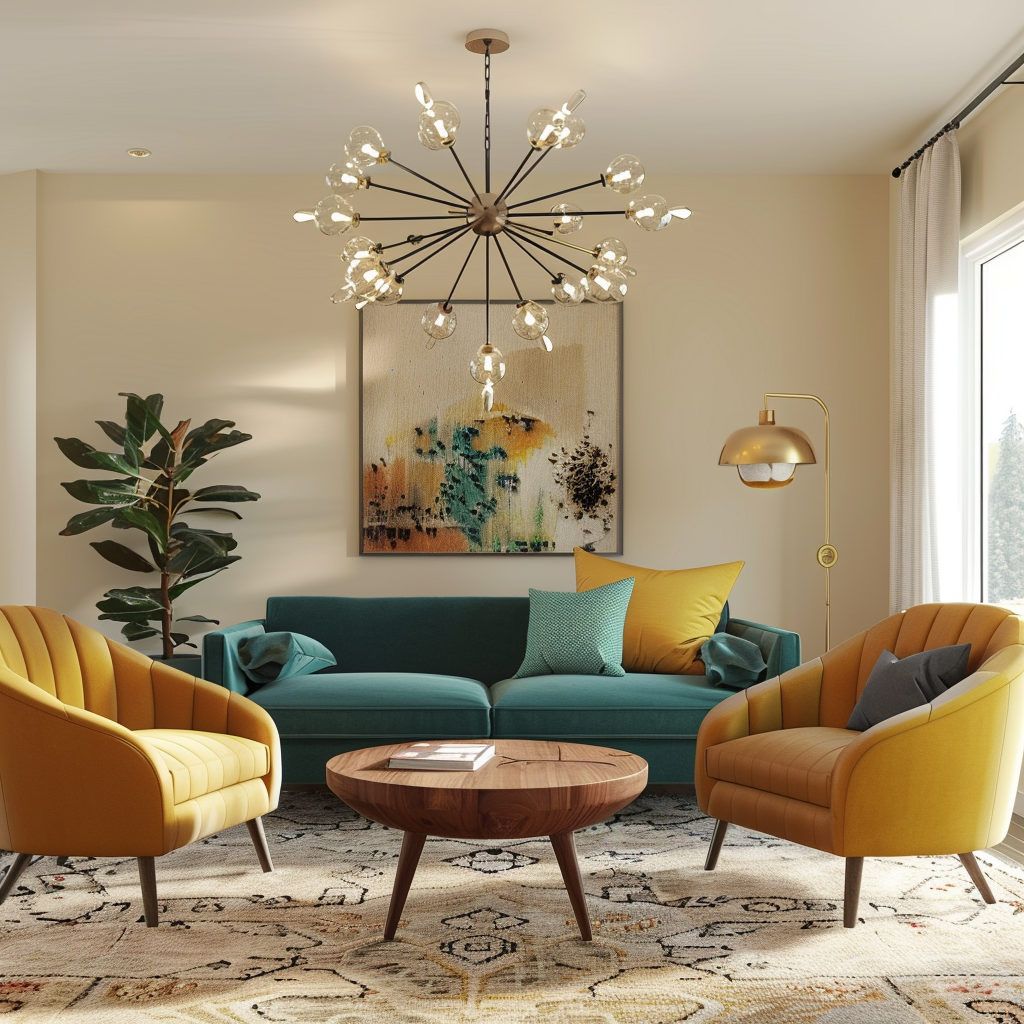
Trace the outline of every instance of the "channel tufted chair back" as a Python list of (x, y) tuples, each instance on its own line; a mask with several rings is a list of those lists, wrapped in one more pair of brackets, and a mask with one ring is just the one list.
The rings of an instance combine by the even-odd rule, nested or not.
[[(714, 869), (729, 822), (847, 858), (844, 925), (855, 926), (863, 859), (869, 857), (958, 854), (987, 903), (995, 900), (972, 852), (1000, 843), (1009, 827), (1024, 749), (1024, 622), (1010, 611), (991, 605), (953, 603), (920, 605), (891, 616), (815, 660), (725, 699), (704, 718), (698, 735), (695, 778), (699, 807), (718, 821), (705, 867)], [(888, 649), (900, 659), (921, 651), (970, 642), (969, 676), (927, 704), (898, 714), (860, 733), (845, 727), (881, 652)]]
[(276, 728), (266, 712), (242, 696), (148, 658), (50, 609), (6, 605), (0, 609), (0, 847), (19, 854), (0, 884), (1, 903), (34, 855), (137, 857), (139, 862), (147, 925), (158, 923), (154, 858), (231, 826), (246, 822), (264, 870), (272, 869), (260, 817), (276, 807), (280, 788), (280, 749)]

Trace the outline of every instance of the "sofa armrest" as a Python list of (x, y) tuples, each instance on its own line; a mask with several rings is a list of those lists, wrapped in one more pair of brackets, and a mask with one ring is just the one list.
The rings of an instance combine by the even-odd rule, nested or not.
[(249, 681), (240, 670), (231, 655), (227, 638), (232, 634), (243, 634), (256, 628), (265, 629), (266, 619), (248, 621), (208, 633), (203, 637), (202, 666), (202, 675), (205, 680), (221, 685), (236, 693), (247, 694), (249, 687)]
[(783, 629), (736, 618), (730, 618), (727, 625), (728, 633), (757, 644), (767, 665), (766, 679), (770, 679), (798, 666), (801, 658), (801, 642), (799, 634)]

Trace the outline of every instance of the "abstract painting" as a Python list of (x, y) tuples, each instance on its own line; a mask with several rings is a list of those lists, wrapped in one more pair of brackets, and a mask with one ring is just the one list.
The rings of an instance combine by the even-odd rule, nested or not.
[(361, 310), (361, 554), (570, 554), (575, 546), (601, 553), (621, 553), (621, 306), (589, 303), (576, 307), (557, 306), (551, 318), (552, 352), (521, 339), (512, 331), (510, 303), (491, 302), (491, 341), (503, 354), (506, 376), (495, 385), (493, 407), (485, 412), (480, 386), (471, 378), (469, 364), (485, 335), (485, 305), (478, 302), (457, 303), (458, 328), (450, 338), (432, 343), (419, 324), (427, 303), (420, 301)]

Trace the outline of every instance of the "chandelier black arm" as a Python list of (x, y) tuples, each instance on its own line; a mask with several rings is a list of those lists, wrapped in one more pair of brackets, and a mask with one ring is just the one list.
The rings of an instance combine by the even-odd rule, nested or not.
[(435, 215), (419, 215), (411, 216), (407, 215), (399, 216), (360, 216), (359, 223), (370, 222), (404, 221), (425, 220), (452, 219), (458, 219), (465, 222), (466, 214), (455, 214), (443, 215), (437, 214)]
[(390, 261), (388, 263), (392, 266), (416, 254), (437, 244), (445, 238), (462, 230), (462, 227), (453, 227), (442, 232), (434, 233), (441, 237), (436, 237), (422, 245)]
[[(558, 238), (550, 237), (550, 242), (585, 253), (593, 257), (596, 256), (594, 249), (590, 249), (570, 243)], [(536, 234), (537, 233), (549, 234), (549, 233), (525, 224), (517, 224), (516, 226), (520, 231), (524, 231)]]
[(503, 199), (524, 166), (530, 158), (536, 151), (531, 147), (502, 190), (495, 201), (495, 205)]
[(380, 251), (384, 251), (393, 248), (404, 245), (414, 245), (418, 244), (426, 239), (442, 235), (448, 235), (459, 228), (448, 228), (422, 235), (410, 235), (404, 240), (386, 245), (380, 246)]
[(400, 163), (389, 155), (387, 162), (428, 183), (449, 195), (457, 199), (464, 205), (469, 206), (469, 201), (451, 190), (423, 175)]
[[(588, 216), (613, 215), (624, 217), (627, 215), (622, 211), (618, 210), (601, 210), (599, 211), (583, 211), (571, 213), (571, 216), (579, 217)], [(515, 218), (526, 217), (550, 217), (554, 216), (550, 211), (530, 212), (522, 211), (515, 214)]]
[(537, 264), (551, 279), (553, 283), (558, 279), (559, 275), (553, 272), (535, 256), (512, 234), (506, 231), (508, 237), (523, 253)]
[(518, 203), (508, 207), (509, 210), (516, 209), (524, 205), (528, 205), (571, 192), (601, 184), (603, 184), (604, 179), (602, 174), (598, 179), (575, 186), (557, 191), (549, 194)]
[(466, 181), (470, 188), (474, 196), (481, 205), (483, 205), (478, 192), (463, 165), (453, 145), (449, 149)]
[(454, 295), (455, 291), (472, 256), (476, 246), (482, 236), (477, 234), (462, 266), (457, 276), (450, 292), (445, 302), (445, 307), (449, 306)]
[(522, 183), (539, 165), (542, 161), (555, 147), (549, 147), (542, 152), (534, 162), (508, 190), (505, 194), (506, 199), (512, 195)]
[(408, 276), (413, 271), (431, 259), (471, 230), (471, 226), (467, 226), (458, 234), (447, 241), (433, 252), (429, 254), (416, 264), (405, 271), (402, 275), (403, 278)]
[(519, 237), (521, 240), (579, 271), (585, 275), (589, 272), (581, 267), (555, 252), (525, 236), (519, 236), (513, 231), (506, 227), (505, 232), (511, 237)]
[(381, 184), (368, 179), (368, 188), (376, 188), (398, 193), (443, 205), (447, 207), (451, 207), (451, 201), (443, 198), (433, 197), (419, 193)]
[[(506, 224), (513, 224), (519, 227), (523, 230), (529, 230), (533, 232), (553, 237), (556, 232), (552, 229), (545, 229), (526, 224), (520, 224), (514, 219), (510, 217), (506, 220)], [(552, 216), (549, 212), (546, 216)]]
[(498, 251), (514, 289), (520, 302), (524, 301), (523, 296), (513, 275), (506, 257), (500, 244), (500, 241), (497, 236), (493, 236)]

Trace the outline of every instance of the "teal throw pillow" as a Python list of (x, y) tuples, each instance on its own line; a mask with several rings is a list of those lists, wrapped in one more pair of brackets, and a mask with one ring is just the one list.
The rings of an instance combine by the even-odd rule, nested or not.
[(723, 632), (717, 632), (702, 645), (700, 655), (705, 667), (706, 678), (714, 685), (731, 689), (743, 689), (764, 679), (767, 667), (758, 645), (742, 638)]
[(526, 654), (514, 678), (554, 674), (574, 674), (616, 676), (626, 675), (622, 667), (623, 633), (626, 613), (635, 579), (629, 578), (584, 592), (551, 592), (529, 589), (530, 604)]
[(337, 665), (336, 659), (325, 646), (312, 638), (298, 633), (272, 632), (239, 638), (236, 650), (239, 666), (250, 682), (259, 685), (275, 680), (313, 673), (320, 669)]

